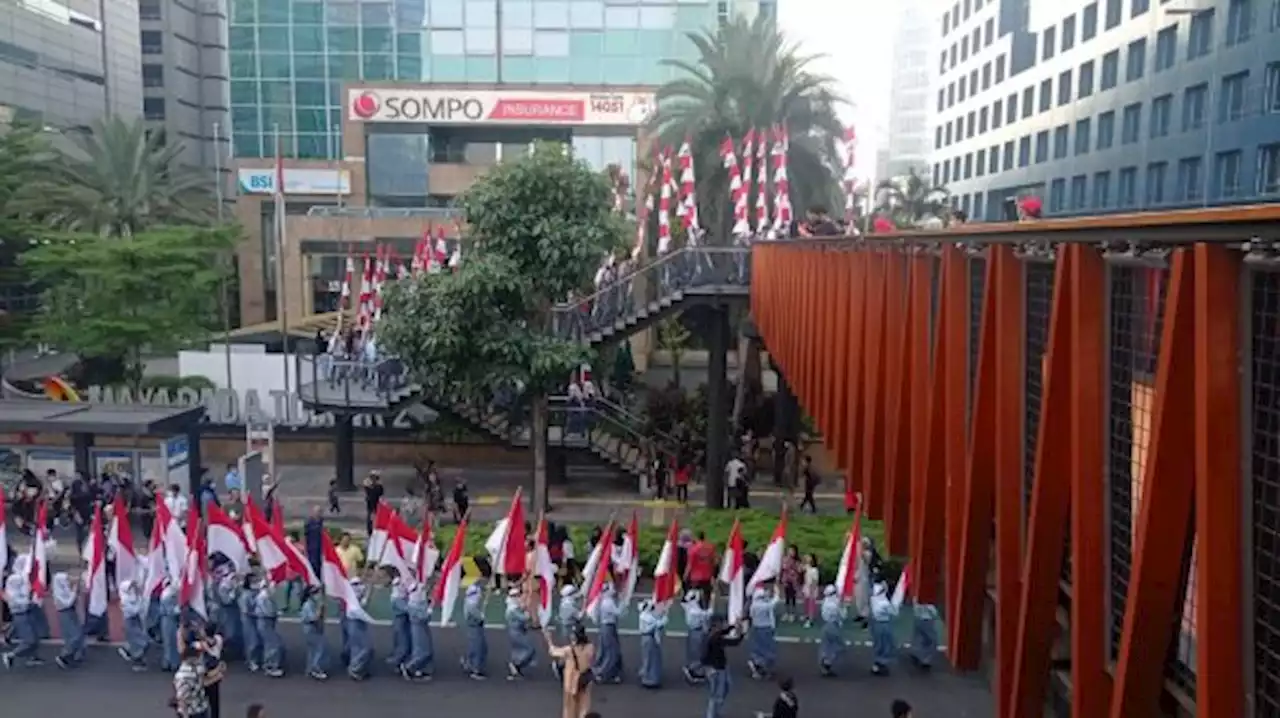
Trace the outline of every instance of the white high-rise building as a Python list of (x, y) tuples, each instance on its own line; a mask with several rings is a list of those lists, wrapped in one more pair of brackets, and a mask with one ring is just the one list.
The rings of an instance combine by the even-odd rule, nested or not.
[(888, 122), (888, 161), (886, 171), (889, 177), (904, 175), (912, 168), (923, 174), (928, 166), (929, 136), (930, 59), (938, 36), (936, 19), (930, 9), (933, 4), (930, 0), (906, 0), (902, 5), (895, 25), (891, 67), (890, 104)]

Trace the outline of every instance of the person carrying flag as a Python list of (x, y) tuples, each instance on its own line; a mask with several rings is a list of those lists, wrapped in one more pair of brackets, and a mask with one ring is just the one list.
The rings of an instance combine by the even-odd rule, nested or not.
[(839, 597), (837, 588), (834, 584), (826, 586), (820, 610), (822, 623), (821, 637), (819, 645), (819, 663), (822, 677), (835, 677), (836, 673), (835, 669), (845, 649), (845, 642), (842, 629), (847, 610)]
[(230, 568), (221, 568), (215, 573), (214, 598), (218, 608), (218, 623), (220, 632), (223, 636), (224, 654), (230, 658), (245, 656), (244, 629), (238, 599), (240, 580)]
[[(385, 663), (403, 674), (404, 663), (408, 660), (412, 648), (411, 625), (408, 602), (410, 591), (404, 577), (397, 575), (391, 581), (390, 594), (392, 644), (391, 652)], [(384, 551), (397, 551), (397, 548), (384, 549)]]
[[(624, 673), (623, 660), (617, 624), (622, 612), (612, 583), (607, 583), (604, 587), (600, 598), (597, 614), (599, 629), (598, 646), (596, 652), (596, 661), (593, 671), (600, 683), (622, 683)], [(607, 570), (603, 567), (597, 570)]]
[(749, 610), (751, 621), (750, 657), (748, 661), (748, 666), (752, 677), (758, 680), (770, 677), (773, 673), (777, 663), (776, 612), (780, 600), (776, 593), (776, 587), (771, 591), (760, 585), (753, 593)]
[(257, 630), (262, 648), (262, 670), (268, 677), (279, 678), (284, 676), (285, 654), (284, 643), (278, 631), (279, 608), (275, 599), (274, 585), (268, 581), (263, 581), (254, 597), (256, 612)]
[(897, 608), (889, 598), (887, 586), (884, 582), (878, 580), (873, 587), (870, 602), (870, 631), (872, 639), (873, 659), (872, 674), (878, 676), (887, 676), (889, 672), (889, 664), (894, 660), (897, 650), (892, 623), (898, 612)]
[[(571, 642), (575, 633), (575, 627), (581, 625), (582, 619), (582, 610), (579, 604), (577, 588), (570, 584), (564, 586), (561, 590), (561, 599), (558, 611), (558, 623), (561, 636), (564, 640)], [(564, 663), (553, 656), (551, 666), (554, 674), (559, 678), (563, 676)]]
[[(363, 681), (370, 677), (373, 649), (369, 634), (369, 622), (363, 617), (348, 615), (343, 618), (346, 629), (346, 643), (344, 650), (348, 657), (348, 675), (352, 680)], [(363, 604), (368, 594), (368, 588), (360, 578), (351, 578), (350, 584), (358, 601)]]
[(160, 641), (162, 648), (162, 671), (175, 672), (183, 661), (178, 644), (180, 624), (182, 609), (180, 603), (180, 586), (178, 582), (167, 579), (161, 591), (160, 602)]
[(686, 661), (682, 671), (687, 682), (691, 685), (707, 680), (702, 662), (711, 615), (711, 611), (704, 607), (701, 593), (697, 589), (686, 592), (682, 604), (687, 630), (685, 642), (685, 651)]
[(84, 627), (78, 612), (78, 593), (74, 584), (66, 572), (59, 572), (53, 575), (52, 589), (55, 606), (57, 611), (61, 637), (64, 642), (62, 652), (54, 659), (59, 668), (70, 669), (84, 661), (86, 649)]
[(641, 656), (639, 674), (639, 679), (642, 687), (650, 689), (660, 688), (662, 683), (662, 637), (667, 621), (666, 613), (651, 601), (645, 601), (640, 604), (639, 629), (641, 640)]
[(517, 680), (525, 677), (525, 671), (534, 665), (536, 658), (536, 651), (530, 640), (529, 635), (532, 619), (525, 607), (525, 601), (520, 587), (512, 587), (508, 592), (505, 615), (508, 637), (510, 644), (510, 656), (508, 664), (508, 680)]
[(0, 656), (6, 668), (11, 668), (17, 658), (26, 658), (26, 665), (30, 667), (42, 665), (43, 661), (39, 657), (40, 638), (37, 625), (33, 618), (33, 613), (42, 609), (33, 599), (31, 583), (26, 572), (18, 570), (21, 561), (15, 561), (15, 568), (5, 580), (3, 598), (12, 616), (12, 649)]
[(431, 601), (424, 584), (415, 582), (409, 591), (406, 604), (408, 617), (410, 624), (410, 651), (406, 661), (400, 665), (401, 676), (408, 680), (421, 681), (430, 680), (434, 671), (434, 647), (430, 623), (432, 611)]
[(126, 579), (120, 583), (120, 606), (124, 621), (125, 645), (118, 649), (119, 656), (130, 663), (135, 672), (146, 671), (145, 654), (151, 642), (145, 627), (145, 618), (147, 602), (142, 593), (142, 585), (137, 581)]
[(261, 668), (263, 657), (263, 647), (258, 625), (257, 595), (263, 584), (262, 576), (254, 572), (245, 576), (237, 598), (243, 636), (243, 650), (246, 666), (250, 672), (256, 672)]
[(485, 593), (480, 582), (470, 584), (466, 591), (464, 603), (464, 617), (466, 628), (466, 653), (461, 662), (463, 668), (473, 680), (484, 680), (487, 675), (487, 667), (488, 649), (485, 628)]
[(300, 609), (300, 620), (302, 624), (306, 648), (306, 668), (308, 677), (318, 681), (328, 680), (327, 669), (327, 645), (325, 637), (324, 610), (325, 603), (322, 588), (318, 586), (309, 586), (303, 589), (302, 602)]

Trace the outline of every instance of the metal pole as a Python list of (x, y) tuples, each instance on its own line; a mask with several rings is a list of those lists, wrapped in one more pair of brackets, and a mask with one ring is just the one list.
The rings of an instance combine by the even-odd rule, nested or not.
[[(286, 222), (285, 192), (283, 186), (276, 186), (276, 261), (277, 285), (277, 309), (282, 338), (282, 364), (284, 384), (283, 388), (287, 395), (291, 390), (291, 384), (288, 358), (289, 344), (288, 319), (287, 314), (288, 305), (285, 284), (285, 268), (284, 261)], [(280, 143), (280, 127), (277, 122), (273, 127), (276, 145), (277, 170), (283, 166), (283, 150)], [(280, 184), (282, 180), (283, 170), (277, 171), (276, 184)]]
[[(221, 294), (224, 350), (226, 371), (226, 385), (228, 389), (233, 390), (232, 356), (230, 335), (231, 331), (230, 298), (229, 294), (230, 282), (230, 275), (233, 264), (231, 255), (227, 254), (225, 272), (221, 281)], [(224, 180), (222, 176), (220, 122), (213, 122), (214, 146), (215, 197), (217, 204), (217, 221), (220, 228), (225, 226), (224, 187)]]

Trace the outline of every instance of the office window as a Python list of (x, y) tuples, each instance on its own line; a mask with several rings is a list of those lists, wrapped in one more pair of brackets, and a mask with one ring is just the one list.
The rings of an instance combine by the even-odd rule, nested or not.
[(1225, 42), (1227, 46), (1231, 46), (1248, 41), (1253, 34), (1254, 18), (1254, 0), (1230, 0), (1228, 8), (1227, 30)]
[(1075, 147), (1074, 151), (1076, 155), (1081, 155), (1089, 153), (1091, 142), (1091, 132), (1092, 126), (1090, 117), (1076, 121), (1075, 130), (1076, 134), (1075, 141)]
[(1067, 156), (1069, 144), (1069, 126), (1065, 124), (1055, 127), (1054, 134), (1054, 159), (1061, 159)]
[(1087, 188), (1087, 177), (1083, 175), (1072, 176), (1070, 196), (1070, 209), (1073, 211), (1078, 211), (1086, 208)]
[(1108, 111), (1098, 115), (1097, 136), (1097, 150), (1101, 151), (1110, 148), (1114, 142), (1114, 133), (1115, 115), (1114, 111)]
[(966, 20), (970, 17), (972, 9), (972, 0), (964, 0), (963, 5), (963, 19)]
[(966, 98), (967, 94), (966, 90), (967, 86), (967, 81), (965, 76), (960, 76), (958, 83), (958, 94), (957, 101), (963, 103)]
[(994, 39), (994, 18), (989, 18), (984, 22), (983, 35), (983, 43), (984, 47), (991, 45)]
[(1037, 133), (1035, 140), (1035, 163), (1039, 164), (1048, 161), (1049, 157), (1049, 132), (1046, 130)]
[(1176, 23), (1161, 30), (1157, 35), (1155, 58), (1155, 72), (1160, 72), (1173, 66), (1176, 57), (1177, 33), (1177, 25)]
[(1066, 184), (1065, 179), (1057, 178), (1050, 183), (1049, 202), (1049, 213), (1057, 213), (1063, 211), (1065, 207)]
[(1126, 70), (1126, 81), (1133, 81), (1143, 78), (1145, 67), (1146, 39), (1141, 38), (1132, 42), (1128, 46), (1128, 50)]
[(1242, 152), (1238, 150), (1219, 153), (1215, 159), (1215, 180), (1218, 196), (1222, 198), (1232, 198), (1238, 196), (1240, 192), (1242, 160)]
[(1197, 129), (1203, 126), (1205, 120), (1208, 84), (1200, 84), (1188, 88), (1184, 93), (1183, 114), (1183, 131)]
[(957, 46), (954, 42), (950, 47), (949, 54), (949, 67), (954, 68), (957, 63)]
[(1098, 9), (1097, 1), (1088, 5), (1083, 9), (1082, 14), (1081, 41), (1086, 42), (1096, 36), (1097, 31)]
[(988, 174), (996, 174), (999, 170), (999, 162), (1000, 158), (998, 145), (992, 145), (988, 151)]
[(1104, 91), (1113, 88), (1118, 84), (1118, 74), (1119, 52), (1117, 49), (1109, 52), (1102, 58), (1100, 91)]
[(945, 185), (950, 183), (951, 177), (950, 171), (951, 163), (948, 161), (944, 161), (942, 164), (942, 184)]
[(943, 130), (942, 126), (935, 127), (935, 149), (940, 149), (942, 146)]
[(966, 139), (973, 137), (975, 130), (975, 111), (970, 111), (967, 116), (966, 131), (965, 135)]
[(1111, 189), (1110, 185), (1111, 175), (1109, 171), (1095, 172), (1093, 184), (1093, 196), (1092, 207), (1099, 209), (1104, 209), (1110, 207), (1110, 199)]
[(143, 101), (144, 118), (148, 120), (164, 120), (166, 116), (165, 98), (147, 97)]
[(1231, 121), (1239, 119), (1245, 115), (1246, 105), (1246, 91), (1249, 73), (1245, 71), (1223, 78), (1222, 83), (1222, 88), (1219, 112), (1219, 121)]
[(1141, 103), (1134, 103), (1127, 106), (1123, 109), (1122, 120), (1122, 144), (1130, 144), (1138, 141), (1140, 133), (1141, 115)]
[[(1024, 90), (1022, 100), (1022, 112), (1021, 116), (1024, 120), (1033, 114), (1035, 106), (1034, 101), (1034, 87), (1029, 87)], [(1045, 86), (1042, 84), (1042, 93)]]
[(951, 28), (950, 23), (950, 17), (949, 13), (944, 13), (943, 18), (943, 38), (949, 33)]
[(143, 20), (160, 20), (162, 16), (160, 0), (141, 0), (138, 5), (139, 9), (139, 18)]
[(955, 83), (954, 81), (948, 84), (947, 93), (947, 107), (949, 108), (955, 105)]
[(1006, 101), (1006, 124), (1013, 124), (1017, 119), (1017, 94), (1015, 93), (1009, 95)]
[(1176, 201), (1198, 201), (1203, 195), (1203, 161), (1201, 156), (1182, 158), (1178, 165)]
[(1188, 42), (1187, 60), (1191, 60), (1208, 54), (1212, 48), (1215, 14), (1214, 9), (1210, 8), (1194, 14), (1190, 23)]
[(963, 61), (967, 60), (969, 53), (969, 36), (966, 35), (961, 38), (960, 47), (960, 60)]
[[(1137, 17), (1146, 12), (1149, 8), (1150, 0), (1132, 0), (1131, 17)], [(1166, 2), (1169, 0), (1161, 0)]]
[[(1263, 107), (1264, 113), (1280, 113), (1280, 62), (1269, 64), (1266, 68), (1265, 91)], [(1276, 0), (1278, 8), (1280, 6), (1280, 0)]]
[[(1052, 105), (1052, 80), (1046, 79), (1040, 83), (1040, 94), (1039, 111), (1042, 112), (1049, 110)], [(1023, 118), (1027, 117), (1032, 113), (1028, 112), (1027, 101), (1028, 97), (1024, 94), (1024, 99)]]
[(164, 87), (164, 69), (162, 65), (156, 64), (142, 64), (142, 82), (144, 87)]
[(942, 112), (945, 108), (945, 92), (943, 89), (939, 89), (937, 96), (937, 111)]
[(996, 100), (991, 107), (991, 125), (992, 129), (996, 129), (1002, 126), (1004, 121), (1003, 100)]
[(1002, 151), (1002, 167), (1004, 171), (1008, 171), (1014, 168), (1014, 144), (1012, 140), (1005, 142)]
[(1280, 29), (1280, 0), (1272, 0), (1271, 4), (1270, 21), (1270, 28), (1273, 32)]
[(963, 179), (967, 180), (972, 177), (973, 161), (972, 153), (965, 153), (963, 165)]
[(1087, 97), (1093, 94), (1094, 84), (1094, 61), (1091, 60), (1084, 63), (1080, 66), (1078, 78), (1078, 97), (1082, 99)]
[(987, 132), (988, 127), (989, 109), (984, 106), (979, 110), (978, 119), (978, 132), (979, 134)]
[(1170, 128), (1170, 120), (1172, 105), (1172, 96), (1167, 94), (1153, 99), (1151, 107), (1150, 120), (1150, 137), (1157, 138), (1168, 136)]
[(986, 173), (986, 155), (987, 151), (984, 149), (980, 149), (976, 151), (975, 168), (975, 172), (976, 176), (981, 177)]
[(1137, 167), (1126, 167), (1119, 170), (1118, 179), (1117, 208), (1130, 208), (1136, 206), (1136, 179)]
[(1280, 194), (1280, 143), (1259, 146), (1258, 154), (1257, 193), (1261, 195), (1273, 195)]
[(948, 121), (945, 126), (944, 146), (949, 146), (952, 142), (952, 133), (953, 127), (952, 122)]
[(981, 27), (974, 27), (971, 39), (972, 52), (976, 55), (982, 46), (981, 41)]
[(1005, 68), (1005, 55), (1003, 54), (997, 56), (995, 63), (995, 81), (997, 84), (1004, 81), (1006, 69)]
[(1064, 52), (1073, 48), (1075, 43), (1076, 25), (1076, 19), (1074, 15), (1064, 19), (1062, 27), (1061, 40), (1061, 50)]
[(1060, 73), (1058, 80), (1058, 105), (1062, 106), (1070, 103), (1072, 99), (1072, 94), (1073, 86), (1071, 69)]
[(141, 53), (145, 55), (156, 55), (163, 54), (163, 35), (161, 31), (143, 30), (140, 34)]
[(969, 74), (969, 93), (971, 96), (977, 94), (978, 90), (978, 71), (976, 68)]
[(1054, 57), (1056, 53), (1056, 27), (1049, 27), (1042, 32), (1041, 41), (1041, 60), (1048, 60)]
[(983, 65), (982, 72), (982, 82), (981, 89), (984, 91), (990, 88), (992, 71), (991, 62), (988, 62)]
[(1167, 172), (1167, 162), (1157, 162), (1148, 164), (1147, 168), (1145, 201), (1147, 206), (1155, 206), (1161, 204), (1165, 201), (1165, 184)]
[(1019, 139), (1018, 152), (1018, 167), (1025, 167), (1029, 165), (1031, 160), (1031, 139), (1030, 135), (1026, 135)]
[(941, 175), (941, 167), (939, 163), (934, 163), (932, 170), (932, 180), (934, 185), (938, 185), (942, 184)]
[(1119, 25), (1122, 18), (1123, 0), (1106, 0), (1105, 9), (1105, 29), (1110, 29)]

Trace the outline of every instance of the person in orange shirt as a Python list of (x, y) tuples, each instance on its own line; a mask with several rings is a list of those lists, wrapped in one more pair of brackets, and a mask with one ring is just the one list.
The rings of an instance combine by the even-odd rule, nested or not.
[(544, 638), (547, 644), (548, 652), (552, 659), (563, 663), (563, 718), (585, 718), (589, 715), (591, 707), (591, 689), (594, 679), (591, 669), (595, 658), (595, 651), (582, 624), (578, 623), (574, 626), (571, 642), (563, 647), (555, 645), (549, 631), (544, 629)]

